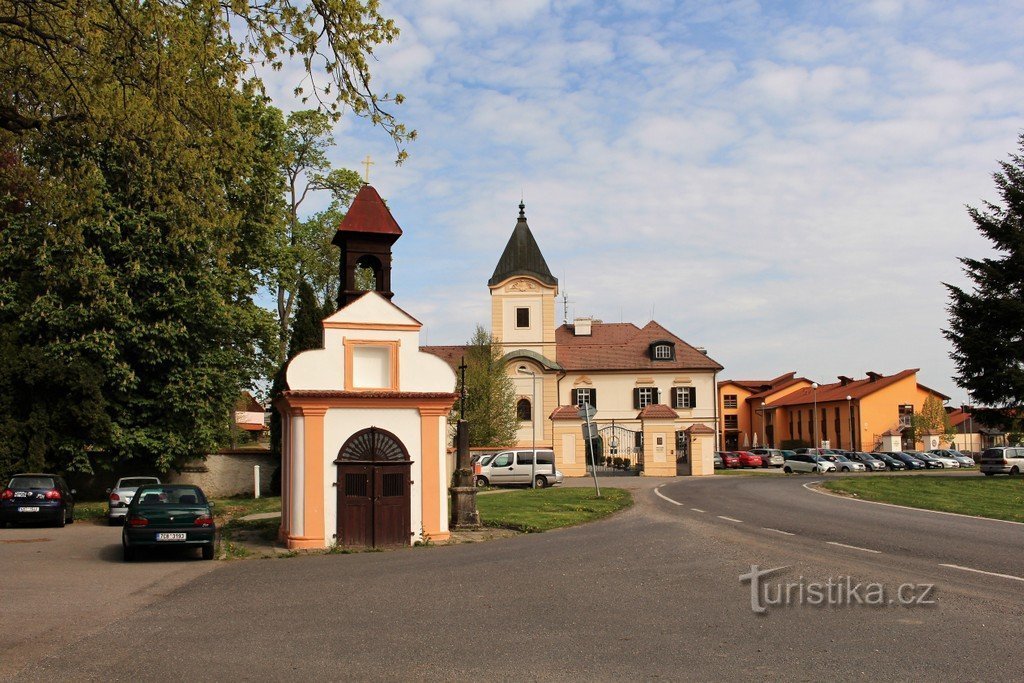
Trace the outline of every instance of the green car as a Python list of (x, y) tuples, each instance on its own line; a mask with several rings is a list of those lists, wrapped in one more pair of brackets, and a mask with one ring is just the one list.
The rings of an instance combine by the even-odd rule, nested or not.
[(134, 561), (141, 550), (159, 547), (200, 548), (204, 560), (213, 560), (216, 529), (211, 509), (212, 505), (199, 487), (192, 485), (153, 485), (140, 486), (128, 507), (122, 534), (122, 542), (125, 561)]

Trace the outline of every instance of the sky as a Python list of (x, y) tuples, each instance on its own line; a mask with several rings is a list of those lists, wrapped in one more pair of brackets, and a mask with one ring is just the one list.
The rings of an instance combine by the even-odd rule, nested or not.
[[(464, 344), (477, 324), (489, 326), (490, 302), (486, 284), (515, 225), (520, 198), (525, 201), (528, 223), (561, 289), (569, 302), (568, 315), (644, 324), (652, 318), (726, 367), (718, 378), (769, 378), (791, 371), (826, 384), (846, 375), (920, 368), (919, 382), (951, 396), (951, 406), (969, 399), (952, 378), (944, 282), (968, 287), (957, 258), (992, 255), (965, 208), (999, 200), (991, 175), (1018, 147), (1024, 114), (1024, 1), (942, 3), (913, 0), (832, 2), (508, 0), (399, 0), (382, 3), (382, 13), (398, 21), (401, 37), (375, 51), (374, 87), (407, 97), (393, 112), (419, 134), (404, 165), (395, 166), (395, 147), (384, 132), (351, 115), (337, 125), (331, 163), (363, 172), (360, 160), (371, 155), (370, 183), (383, 195), (405, 234), (394, 246), (393, 301), (424, 323), (423, 344)], [(304, 107), (291, 94), (298, 64), (265, 77), (276, 105), (287, 111)], [(325, 207), (328, 196), (307, 199), (307, 213)]]

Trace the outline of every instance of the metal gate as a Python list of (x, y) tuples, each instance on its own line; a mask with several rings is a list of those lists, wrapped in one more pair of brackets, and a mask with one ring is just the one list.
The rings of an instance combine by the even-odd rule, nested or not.
[(595, 454), (599, 473), (608, 474), (616, 473), (625, 474), (638, 474), (643, 471), (644, 457), (643, 432), (631, 430), (614, 424), (598, 430), (599, 453)]
[(411, 462), (404, 446), (395, 436), (386, 431), (372, 427), (355, 433), (341, 449), (335, 463), (337, 467), (337, 541), (339, 545), (350, 546), (380, 547), (410, 544)]

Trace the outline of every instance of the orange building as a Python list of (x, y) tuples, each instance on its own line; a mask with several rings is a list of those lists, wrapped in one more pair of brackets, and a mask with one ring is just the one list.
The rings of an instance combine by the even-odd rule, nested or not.
[(862, 380), (840, 375), (838, 382), (820, 385), (791, 373), (763, 382), (728, 381), (720, 383), (723, 450), (734, 450), (757, 443), (779, 448), (785, 442), (853, 450), (873, 450), (916, 449), (911, 424), (912, 416), (920, 411), (929, 395), (945, 401), (950, 398), (917, 382), (918, 369), (908, 369), (888, 376), (869, 371)]

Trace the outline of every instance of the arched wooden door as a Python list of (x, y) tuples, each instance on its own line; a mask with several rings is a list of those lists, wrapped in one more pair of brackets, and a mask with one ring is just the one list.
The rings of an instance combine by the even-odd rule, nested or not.
[(351, 547), (383, 547), (409, 544), (411, 535), (410, 520), (410, 471), (412, 462), (406, 449), (399, 439), (389, 432), (375, 427), (370, 427), (352, 435), (341, 448), (335, 463), (337, 467), (337, 540), (339, 545)]

